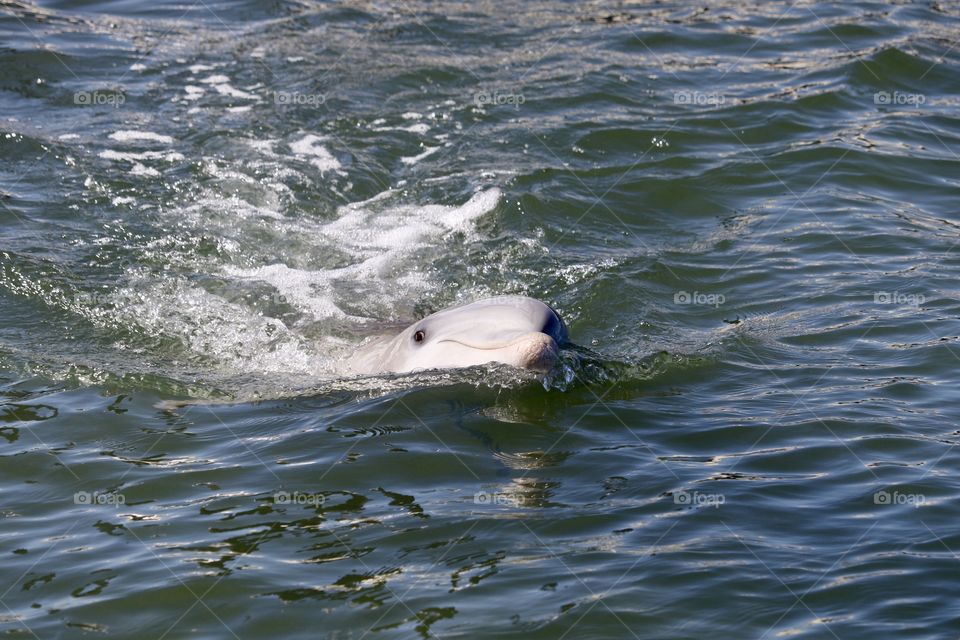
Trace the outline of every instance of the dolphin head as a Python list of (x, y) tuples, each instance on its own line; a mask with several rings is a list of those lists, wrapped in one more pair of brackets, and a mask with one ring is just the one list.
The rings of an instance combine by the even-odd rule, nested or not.
[(436, 313), (426, 317), (408, 327), (391, 341), (391, 348), (385, 353), (381, 366), (381, 371), (402, 372), (429, 369), (458, 368), (491, 363), (502, 363), (524, 369), (543, 371), (550, 369), (557, 360), (559, 347), (567, 338), (566, 327), (558, 315), (547, 305), (537, 300), (521, 296), (502, 296), (482, 300)]

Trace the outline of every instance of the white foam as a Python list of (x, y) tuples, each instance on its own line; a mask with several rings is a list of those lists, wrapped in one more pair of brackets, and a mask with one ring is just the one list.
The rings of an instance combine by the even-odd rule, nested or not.
[(409, 165), (413, 165), (425, 158), (431, 155), (440, 149), (442, 147), (438, 146), (436, 147), (429, 147), (422, 153), (415, 156), (401, 157), (401, 161), (405, 164)]
[(106, 149), (98, 153), (99, 157), (110, 160), (128, 162), (131, 164), (130, 175), (136, 176), (157, 177), (161, 175), (156, 168), (145, 165), (141, 160), (159, 160), (169, 162), (180, 161), (184, 159), (183, 155), (177, 152), (166, 151), (123, 152), (110, 149)]
[(228, 267), (224, 270), (227, 274), (246, 280), (255, 280), (265, 282), (273, 286), (285, 301), (312, 315), (315, 319), (330, 318), (344, 319), (349, 317), (360, 322), (364, 319), (348, 315), (334, 302), (330, 288), (331, 280), (328, 273), (294, 269), (278, 263), (256, 268), (248, 269)]
[(215, 90), (222, 95), (243, 99), (259, 101), (260, 97), (254, 94), (237, 89), (231, 86), (229, 77), (221, 74), (215, 74), (201, 80), (203, 83), (212, 85)]
[[(418, 263), (417, 254), (424, 249), (442, 244), (445, 238), (455, 231), (475, 235), (473, 223), (496, 207), (500, 197), (498, 188), (477, 193), (462, 206), (432, 205), (405, 205), (384, 206), (383, 201), (393, 197), (395, 192), (385, 192), (369, 200), (339, 207), (334, 221), (320, 222), (280, 218), (271, 223), (276, 238), (296, 238), (300, 252), (322, 256), (337, 256), (337, 260), (328, 260), (329, 267), (293, 267), (278, 263), (256, 266), (235, 265), (223, 268), (226, 275), (245, 280), (255, 280), (269, 283), (292, 305), (315, 320), (330, 319), (357, 319), (367, 313), (346, 312), (345, 307), (368, 309), (395, 308), (397, 304), (419, 297), (431, 290), (433, 284), (423, 265)], [(221, 236), (232, 232), (242, 236), (246, 226), (260, 227), (265, 216), (264, 209), (220, 199), (215, 206), (230, 208), (230, 217), (221, 229), (209, 229), (212, 217), (205, 207), (195, 211), (194, 221)]]
[(327, 139), (313, 134), (307, 134), (301, 139), (289, 144), (291, 151), (297, 156), (309, 158), (310, 163), (317, 167), (321, 172), (339, 170), (342, 165), (321, 143)]
[(122, 142), (128, 142), (144, 140), (167, 144), (171, 144), (175, 141), (173, 137), (148, 131), (125, 130), (121, 130), (110, 134), (108, 138)]
[(123, 152), (110, 149), (101, 151), (98, 155), (102, 158), (112, 160), (128, 161), (147, 160), (165, 160), (169, 162), (181, 161), (185, 158), (180, 152), (166, 151)]
[(278, 141), (275, 139), (248, 139), (246, 142), (251, 148), (266, 155), (274, 157), (277, 155), (274, 150), (274, 146)]
[[(604, 258), (597, 261), (577, 264), (572, 264), (556, 269), (554, 274), (566, 284), (572, 285), (592, 280), (601, 272), (612, 268), (618, 265), (617, 260), (612, 258)], [(531, 248), (541, 245), (540, 243), (529, 237), (523, 244)]]
[(383, 211), (373, 211), (366, 208), (367, 203), (348, 205), (341, 208), (339, 218), (323, 227), (324, 234), (339, 241), (342, 246), (352, 247), (356, 255), (365, 256), (388, 254), (400, 250), (407, 250), (422, 245), (426, 240), (454, 231), (470, 231), (468, 225), (478, 217), (492, 210), (499, 200), (500, 191), (496, 188), (475, 194), (467, 203), (459, 207), (439, 205), (403, 205)]
[(252, 312), (248, 307), (206, 291), (180, 279), (170, 279), (152, 282), (135, 278), (130, 285), (118, 293), (118, 299), (124, 302), (120, 311), (129, 321), (154, 334), (173, 336), (180, 340), (193, 356), (215, 361), (232, 372), (258, 374), (283, 373), (319, 376), (326, 372), (329, 360), (315, 351), (313, 342), (289, 330), (282, 321)]
[(390, 131), (404, 131), (423, 134), (428, 132), (430, 130), (430, 126), (424, 123), (418, 123), (404, 127), (377, 127), (371, 130), (379, 132)]
[(161, 174), (155, 169), (138, 162), (134, 162), (130, 172), (131, 175), (138, 176), (157, 177)]
[(199, 99), (205, 92), (203, 88), (193, 85), (186, 85), (184, 88), (187, 94), (184, 98), (185, 100), (192, 101)]
[(257, 95), (233, 88), (232, 86), (226, 83), (213, 85), (216, 91), (222, 95), (243, 99), (258, 101), (261, 99)]

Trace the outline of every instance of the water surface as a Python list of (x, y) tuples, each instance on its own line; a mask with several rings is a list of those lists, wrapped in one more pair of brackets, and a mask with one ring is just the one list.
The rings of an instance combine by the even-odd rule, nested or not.
[[(958, 7), (951, 3), (876, 4), (492, 3), (152, 2), (0, 2), (0, 489), (2, 493), (0, 624), (11, 637), (248, 638), (941, 638), (957, 636), (958, 515), (958, 272)], [(499, 369), (356, 381), (337, 379), (333, 366), (373, 332), (451, 305), (502, 293), (545, 299), (565, 317), (576, 345), (562, 370), (542, 380)], [(175, 398), (206, 401), (179, 408), (158, 404)]]

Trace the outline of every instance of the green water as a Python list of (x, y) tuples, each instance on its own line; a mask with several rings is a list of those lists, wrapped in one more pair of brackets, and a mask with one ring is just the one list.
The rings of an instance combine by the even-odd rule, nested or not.
[[(958, 357), (960, 8), (954, 3), (877, 4), (481, 3), (158, 2), (91, 0), (80, 2), (0, 2), (0, 567), (0, 629), (13, 638), (214, 638), (955, 638), (960, 633)], [(351, 381), (337, 378), (333, 367), (372, 332), (454, 304), (496, 294), (524, 294), (550, 302), (566, 320), (573, 342), (561, 368), (541, 380), (499, 368)], [(176, 409), (163, 401), (202, 400)]]

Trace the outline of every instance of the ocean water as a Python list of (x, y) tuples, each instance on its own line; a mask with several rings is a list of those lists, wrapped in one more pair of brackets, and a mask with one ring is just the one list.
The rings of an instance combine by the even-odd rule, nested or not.
[[(766, 638), (956, 638), (960, 632), (960, 395), (957, 391), (960, 255), (960, 7), (955, 3), (397, 2), (0, 1), (0, 631), (17, 638)], [(502, 293), (529, 295), (550, 303), (568, 322), (572, 342), (559, 369), (540, 377), (495, 367), (345, 381), (334, 368), (370, 335), (448, 306)]]

